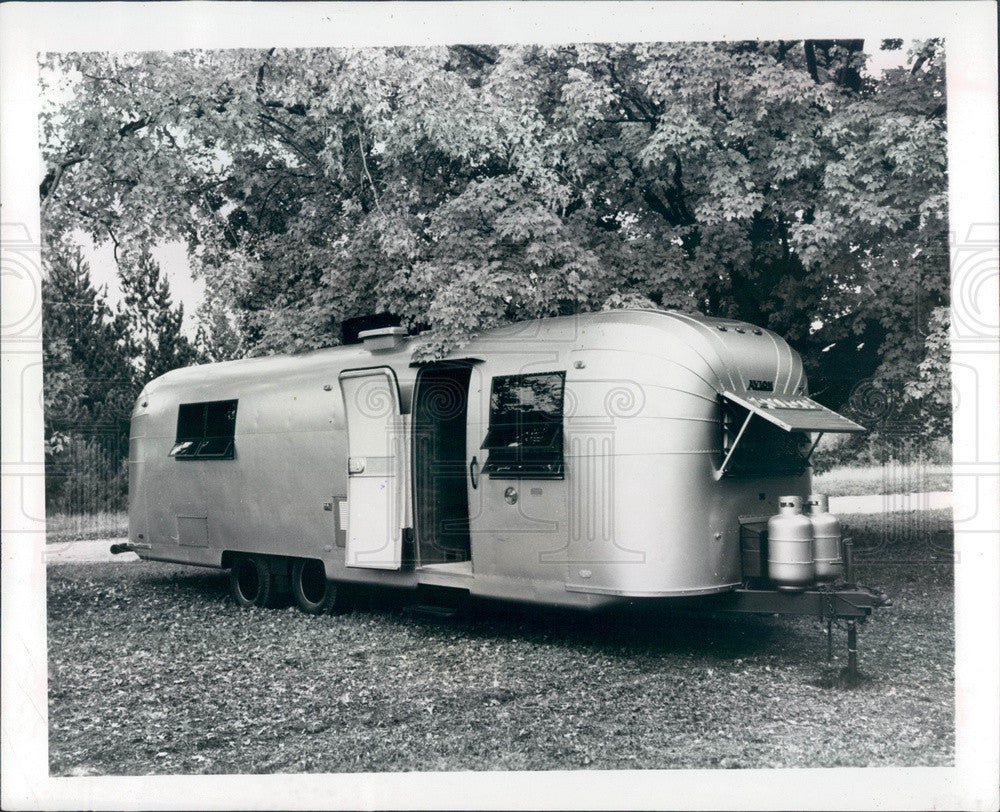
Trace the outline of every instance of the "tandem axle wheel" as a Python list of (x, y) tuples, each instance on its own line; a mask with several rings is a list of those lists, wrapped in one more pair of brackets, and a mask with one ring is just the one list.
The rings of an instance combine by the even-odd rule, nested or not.
[(278, 591), (278, 585), (266, 557), (254, 555), (241, 555), (236, 557), (230, 570), (229, 579), (230, 594), (237, 605), (246, 608), (254, 606), (268, 608), (275, 604)]
[(292, 564), (291, 579), (292, 594), (299, 609), (306, 614), (318, 615), (330, 612), (336, 613), (343, 608), (343, 595), (337, 583), (327, 579), (323, 563), (315, 559), (295, 559)]
[(293, 558), (247, 554), (234, 554), (230, 560), (229, 586), (231, 596), (236, 604), (244, 608), (256, 607), (271, 608), (275, 606), (290, 594), (298, 608), (304, 613), (316, 615), (340, 611), (343, 607), (343, 592), (336, 583), (327, 579), (323, 562), (316, 559)]

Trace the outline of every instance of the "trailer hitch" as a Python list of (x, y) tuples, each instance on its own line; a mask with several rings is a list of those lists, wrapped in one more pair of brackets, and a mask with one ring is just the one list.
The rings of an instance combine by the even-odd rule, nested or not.
[(147, 550), (152, 548), (152, 545), (148, 544), (137, 544), (130, 542), (123, 542), (110, 545), (110, 553), (114, 555), (129, 552), (136, 552), (139, 550)]
[(881, 591), (852, 583), (841, 583), (816, 586), (795, 592), (776, 589), (744, 586), (719, 595), (694, 598), (687, 604), (687, 608), (721, 612), (792, 615), (816, 617), (827, 624), (828, 660), (833, 658), (833, 625), (835, 621), (845, 621), (847, 629), (848, 662), (846, 675), (848, 683), (853, 684), (858, 678), (857, 623), (865, 621), (876, 608), (892, 606), (892, 600)]

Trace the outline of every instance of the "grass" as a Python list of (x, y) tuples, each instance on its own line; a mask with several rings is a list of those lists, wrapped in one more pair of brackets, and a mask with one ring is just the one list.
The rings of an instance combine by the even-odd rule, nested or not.
[(873, 495), (943, 491), (952, 491), (951, 466), (889, 463), (883, 466), (840, 467), (813, 476), (813, 491), (833, 497), (842, 496)]
[(826, 663), (824, 629), (817, 620), (761, 616), (671, 616), (659, 611), (624, 610), (593, 616), (537, 609), (483, 606), (452, 619), (429, 619), (405, 611), (400, 593), (365, 593), (345, 616), (307, 617), (294, 609), (240, 610), (227, 599), (225, 576), (213, 571), (141, 562), (50, 566), (48, 598), (50, 765), (53, 775), (188, 773), (255, 773), (432, 770), (940, 766), (952, 764), (954, 746), (953, 571), (948, 556), (912, 562), (913, 540), (862, 517), (851, 517), (857, 538), (880, 540), (880, 556), (858, 557), (857, 579), (888, 592), (895, 606), (880, 610), (859, 632), (862, 683), (854, 689), (830, 688), (846, 658), (843, 630), (837, 633), (835, 662)]
[(890, 513), (848, 514), (841, 516), (845, 536), (850, 536), (854, 541), (855, 560), (892, 563), (909, 563), (951, 561), (954, 557), (952, 512), (949, 508), (936, 510), (904, 511)]
[(126, 511), (79, 514), (68, 514), (62, 513), (46, 516), (46, 543), (92, 539), (125, 537), (128, 533), (128, 515)]

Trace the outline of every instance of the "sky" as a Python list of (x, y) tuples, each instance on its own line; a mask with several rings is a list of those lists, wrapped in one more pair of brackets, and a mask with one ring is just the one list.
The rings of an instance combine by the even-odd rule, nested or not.
[[(188, 338), (194, 339), (197, 329), (195, 313), (205, 294), (205, 285), (202, 279), (193, 279), (184, 243), (175, 241), (157, 245), (152, 251), (153, 258), (159, 263), (162, 273), (168, 280), (174, 304), (184, 303), (184, 315), (182, 330)], [(113, 310), (122, 297), (111, 241), (99, 247), (93, 247), (85, 235), (78, 234), (78, 244), (84, 247), (84, 254), (90, 266), (92, 283), (96, 289), (105, 288), (109, 304)]]

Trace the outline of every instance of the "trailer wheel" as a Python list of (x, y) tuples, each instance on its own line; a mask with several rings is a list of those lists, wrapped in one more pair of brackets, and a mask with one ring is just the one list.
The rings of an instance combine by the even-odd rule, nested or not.
[(248, 556), (242, 555), (236, 557), (230, 572), (229, 581), (231, 594), (237, 605), (246, 608), (253, 606), (270, 607), (276, 594), (276, 585), (270, 568), (265, 560), (258, 556)]
[(308, 614), (319, 615), (332, 611), (338, 607), (338, 587), (336, 583), (328, 580), (322, 562), (314, 559), (295, 559), (292, 569), (292, 590), (296, 603), (301, 611)]

